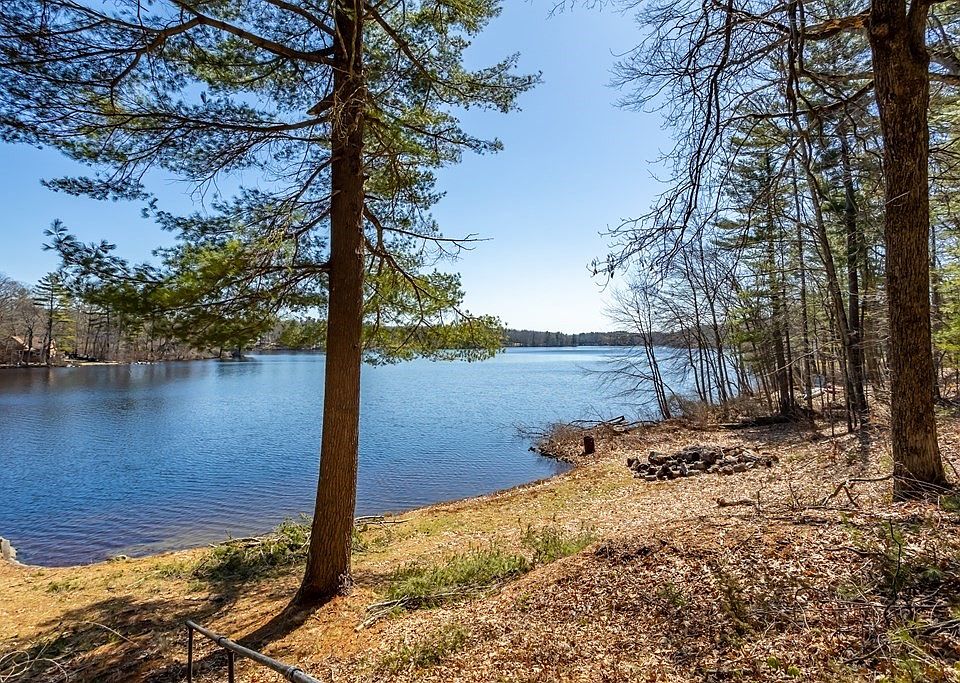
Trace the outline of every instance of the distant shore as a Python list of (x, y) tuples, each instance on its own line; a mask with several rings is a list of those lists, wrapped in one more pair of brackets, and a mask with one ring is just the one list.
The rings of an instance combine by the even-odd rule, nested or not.
[(0, 370), (27, 370), (50, 369), (71, 369), (85, 367), (121, 366), (138, 365), (156, 365), (173, 362), (186, 362), (216, 360), (232, 360), (230, 359), (219, 359), (211, 355), (210, 357), (161, 359), (149, 361), (140, 360), (118, 361), (78, 361), (60, 362), (48, 365), (44, 364), (0, 364)]
[[(247, 356), (238, 359), (229, 357), (207, 356), (191, 358), (173, 358), (150, 360), (123, 360), (85, 361), (74, 360), (49, 364), (35, 363), (18, 365), (0, 363), (0, 370), (49, 369), (134, 365), (151, 365), (175, 362), (183, 362), (216, 360), (226, 362), (234, 362), (240, 360), (246, 360)], [(620, 349), (630, 347), (624, 344), (564, 344), (548, 345), (511, 343), (501, 347), (502, 351), (513, 349), (538, 349), (542, 350), (557, 349), (597, 348)], [(254, 348), (249, 351), (248, 355), (286, 353), (301, 353), (322, 354), (326, 351), (322, 349), (268, 348)]]

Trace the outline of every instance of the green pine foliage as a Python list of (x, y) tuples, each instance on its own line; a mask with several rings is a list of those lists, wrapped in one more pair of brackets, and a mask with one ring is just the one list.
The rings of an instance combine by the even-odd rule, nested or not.
[[(81, 244), (60, 225), (52, 230), (50, 247), (58, 251), (74, 288), (87, 298), (202, 348), (244, 348), (274, 326), (277, 317), (323, 316), (326, 300), (332, 137), (340, 106), (332, 94), (335, 42), (331, 27), (332, 3), (301, 0), (291, 3), (251, 0), (117, 2), (11, 0), (0, 7), (0, 129), (5, 140), (51, 146), (93, 167), (91, 176), (47, 180), (47, 186), (65, 193), (144, 202), (145, 213), (178, 238), (175, 246), (158, 252), (159, 264), (132, 265), (114, 255), (114, 244)], [(466, 67), (465, 50), (501, 9), (496, 0), (420, 0), (397, 5), (364, 4), (364, 147), (368, 357), (376, 362), (419, 356), (476, 359), (491, 355), (500, 343), (500, 321), (464, 310), (461, 283), (442, 262), (454, 259), (473, 236), (444, 237), (429, 210), (442, 194), (436, 188), (436, 170), (459, 161), (464, 152), (495, 153), (502, 143), (473, 136), (461, 128), (456, 112), (472, 108), (507, 112), (515, 109), (517, 97), (536, 83), (539, 76), (516, 74), (517, 55), (474, 69)], [(187, 216), (162, 210), (141, 180), (151, 170), (179, 178), (206, 198), (205, 208)], [(218, 189), (255, 178), (231, 197), (219, 196)]]

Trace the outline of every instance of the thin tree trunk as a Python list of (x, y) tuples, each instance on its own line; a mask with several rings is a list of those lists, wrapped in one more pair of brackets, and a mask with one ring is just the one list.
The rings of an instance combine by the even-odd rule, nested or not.
[(863, 252), (863, 242), (859, 225), (855, 191), (846, 130), (842, 125), (839, 131), (841, 141), (841, 159), (845, 198), (844, 220), (846, 231), (846, 247), (848, 291), (848, 312), (847, 319), (849, 340), (848, 345), (850, 360), (850, 385), (852, 392), (851, 403), (853, 408), (858, 414), (858, 420), (862, 418), (862, 414), (867, 408), (864, 384), (865, 369), (863, 352), (860, 304), (859, 261)]
[(661, 415), (664, 419), (668, 420), (672, 418), (666, 390), (655, 354), (655, 348), (653, 344), (652, 329), (650, 330), (641, 330), (641, 337), (649, 367), (651, 372), (651, 378)]
[[(942, 327), (942, 297), (939, 276), (939, 266), (937, 240), (937, 231), (935, 225), (930, 225), (930, 261), (931, 315), (932, 335), (936, 335)], [(943, 355), (936, 347), (932, 347), (934, 362), (934, 397), (936, 401), (941, 400), (940, 383), (943, 378)]]
[(334, 97), (335, 107), (332, 157), (331, 220), (328, 325), (320, 472), (305, 575), (295, 601), (300, 604), (315, 603), (349, 588), (352, 528), (356, 497), (359, 433), (364, 261), (363, 214), (364, 189), (363, 152), (364, 86), (362, 68), (363, 29), (362, 25), (363, 3), (359, 0), (342, 0), (335, 3), (334, 18), (337, 36), (334, 74)]
[(700, 272), (705, 295), (709, 308), (717, 368), (718, 402), (724, 406), (729, 400), (729, 391), (730, 383), (724, 355), (724, 343), (716, 308), (717, 287), (712, 286), (709, 281), (706, 268), (706, 256), (703, 249), (703, 243), (699, 240), (698, 245), (700, 260)]
[[(851, 400), (851, 360), (849, 326), (829, 239), (823, 217), (821, 202), (822, 192), (813, 168), (809, 130), (802, 124), (798, 110), (799, 92), (799, 78), (796, 68), (799, 61), (797, 56), (798, 24), (799, 2), (791, 2), (789, 18), (791, 33), (795, 38), (788, 43), (787, 105), (791, 114), (790, 121), (799, 139), (800, 158), (810, 193), (815, 222), (815, 243), (826, 270), (827, 286), (834, 312), (833, 319), (843, 346), (842, 368), (844, 380), (848, 427), (852, 430), (854, 417)], [(799, 56), (803, 55), (801, 42)]]
[(805, 403), (808, 411), (813, 414), (813, 393), (811, 359), (811, 351), (808, 314), (806, 269), (805, 262), (805, 249), (800, 201), (799, 187), (794, 171), (793, 178), (793, 189), (795, 202), (797, 247), (800, 289), (799, 287), (801, 323), (802, 380), (804, 389)]
[[(792, 414), (794, 407), (794, 398), (791, 393), (789, 373), (784, 342), (784, 331), (785, 313), (783, 303), (779, 264), (776, 257), (775, 231), (776, 227), (773, 191), (773, 185), (766, 187), (765, 196), (768, 235), (766, 243), (767, 255), (767, 266), (770, 272), (768, 286), (771, 299), (771, 330), (776, 370), (775, 378), (778, 391), (778, 412), (782, 415)], [(763, 160), (767, 180), (772, 182), (772, 173), (769, 156), (765, 153)]]
[(869, 35), (872, 51), (876, 92), (884, 143), (885, 213), (885, 235), (891, 371), (891, 435), (894, 465), (894, 497), (901, 500), (916, 497), (947, 484), (938, 445), (933, 393), (934, 369), (931, 348), (929, 285), (929, 189), (928, 180), (929, 134), (927, 116), (929, 101), (929, 58), (924, 39), (929, 4), (915, 2), (908, 11), (904, 0), (872, 0)]
[(831, 328), (840, 342), (841, 355), (838, 359), (845, 389), (845, 403), (847, 407), (847, 414), (848, 429), (852, 431), (855, 419), (859, 414), (854, 407), (851, 379), (851, 357), (849, 327), (838, 276), (823, 215), (821, 201), (822, 195), (817, 178), (811, 169), (811, 160), (806, 140), (801, 142), (801, 155), (811, 196), (811, 204), (814, 214), (814, 222), (817, 251), (825, 267), (825, 271), (830, 313)]

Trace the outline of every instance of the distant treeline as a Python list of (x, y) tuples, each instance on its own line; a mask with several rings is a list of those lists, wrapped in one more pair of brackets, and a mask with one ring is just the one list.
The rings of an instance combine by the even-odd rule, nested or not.
[[(626, 347), (639, 346), (643, 344), (643, 340), (640, 334), (622, 331), (604, 332), (589, 332), (573, 334), (564, 334), (559, 332), (507, 329), (504, 332), (505, 338), (504, 345), (515, 347), (561, 347), (590, 346), (617, 346)], [(675, 346), (678, 342), (678, 336), (672, 333), (652, 332), (653, 346)]]
[[(503, 347), (552, 347), (607, 346), (627, 347), (640, 346), (644, 343), (640, 334), (623, 331), (603, 332), (589, 332), (574, 334), (544, 331), (505, 329), (503, 333)], [(278, 321), (274, 328), (262, 336), (257, 347), (265, 349), (324, 350), (326, 337), (326, 329), (323, 321), (310, 319), (296, 320), (289, 319)], [(678, 335), (670, 333), (652, 332), (653, 346), (677, 346), (683, 344)]]

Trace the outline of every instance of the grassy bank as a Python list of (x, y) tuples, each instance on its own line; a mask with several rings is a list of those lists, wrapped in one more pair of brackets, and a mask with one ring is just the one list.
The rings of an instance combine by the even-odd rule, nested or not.
[[(898, 506), (889, 502), (888, 454), (882, 423), (857, 436), (786, 426), (727, 431), (667, 424), (600, 438), (598, 455), (555, 479), (485, 497), (428, 508), (357, 528), (355, 542), (355, 589), (308, 616), (278, 624), (275, 619), (297, 587), (305, 535), (293, 522), (266, 539), (75, 568), (43, 569), (0, 565), (0, 680), (30, 680), (183, 681), (186, 644), (183, 620), (191, 618), (233, 638), (247, 637), (272, 656), (297, 664), (321, 680), (540, 681), (871, 680), (960, 681), (960, 500)], [(779, 456), (779, 466), (726, 477), (707, 475), (657, 484), (634, 478), (624, 464), (629, 455), (702, 443), (736, 444)], [(944, 455), (955, 461), (960, 427), (956, 418), (943, 416)], [(222, 680), (222, 659), (208, 655), (200, 680)], [(242, 661), (237, 669), (240, 681), (277, 681)]]

